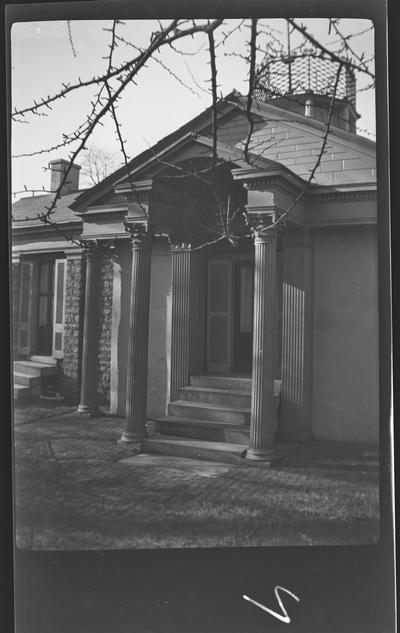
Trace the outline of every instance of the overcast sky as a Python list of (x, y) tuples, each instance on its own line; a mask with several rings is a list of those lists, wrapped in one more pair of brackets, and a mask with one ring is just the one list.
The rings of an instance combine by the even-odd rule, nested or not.
[[(207, 40), (203, 34), (178, 42), (176, 48), (189, 54), (184, 54), (165, 48), (156, 56), (159, 61), (151, 60), (136, 78), (137, 85), (128, 86), (118, 109), (123, 135), (127, 142), (127, 152), (131, 158), (155, 143), (211, 105)], [(67, 22), (35, 22), (13, 24), (11, 41), (12, 87), (12, 107), (17, 109), (31, 105), (33, 101), (57, 92), (63, 82), (75, 82), (77, 78), (86, 79), (105, 70), (110, 33), (102, 29), (111, 27), (110, 21), (71, 21), (72, 46), (69, 38)], [(90, 88), (77, 91), (58, 103), (46, 117), (28, 116), (29, 124), (15, 123), (12, 128), (12, 155), (46, 149), (60, 142), (63, 134), (71, 132), (84, 121), (94, 90)], [(218, 87), (219, 94), (225, 95), (235, 89), (244, 94), (248, 92), (247, 77), (248, 67), (238, 54), (246, 52), (246, 43), (249, 38), (249, 27), (238, 29), (222, 44), (217, 47)], [(68, 149), (62, 149), (28, 158), (15, 158), (12, 167), (12, 192), (49, 186), (49, 173), (43, 170), (50, 160), (57, 158), (68, 158)], [(360, 132), (374, 139), (375, 127), (375, 95), (373, 90), (365, 90), (369, 79), (360, 73), (357, 77), (357, 109), (361, 117), (358, 123)], [(373, 57), (373, 31), (368, 20), (345, 20), (340, 23), (344, 35), (363, 33), (352, 40), (351, 45), (357, 54), (364, 53), (367, 60)], [(146, 46), (152, 32), (158, 29), (156, 21), (130, 20), (119, 27), (119, 35), (139, 46)], [(120, 151), (111, 117), (106, 115), (103, 126), (95, 132), (92, 142), (101, 149), (112, 152)], [(303, 21), (320, 42), (333, 46), (337, 36), (328, 34), (328, 21), (323, 19)], [(261, 21), (273, 29), (272, 34), (287, 46), (286, 23), (282, 20), (271, 19)], [(115, 63), (132, 58), (137, 54), (134, 49), (120, 43), (115, 56)], [(239, 21), (227, 20), (224, 33), (239, 25)], [(292, 36), (291, 46), (301, 43), (297, 36)], [(83, 178), (80, 186), (88, 186), (88, 181)]]

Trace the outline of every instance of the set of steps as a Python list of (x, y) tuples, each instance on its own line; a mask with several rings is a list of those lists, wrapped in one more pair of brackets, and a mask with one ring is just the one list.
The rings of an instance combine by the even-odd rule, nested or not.
[(251, 391), (252, 381), (250, 377), (205, 375), (207, 376), (191, 376), (190, 385), (180, 389), (178, 400), (169, 404), (168, 415), (156, 420), (156, 434), (145, 440), (143, 449), (149, 452), (226, 462), (232, 462), (244, 456), (249, 443), (251, 404)]
[(16, 401), (26, 400), (33, 397), (38, 396), (42, 393), (43, 383), (45, 379), (51, 376), (57, 377), (58, 373), (57, 361), (51, 357), (35, 356), (31, 356), (29, 359), (14, 361), (13, 366), (13, 394)]

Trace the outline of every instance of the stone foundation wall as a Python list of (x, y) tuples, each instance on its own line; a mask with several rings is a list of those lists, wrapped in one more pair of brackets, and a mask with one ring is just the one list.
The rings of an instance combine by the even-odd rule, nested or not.
[(99, 397), (99, 404), (109, 405), (110, 397), (110, 376), (111, 354), (111, 337), (112, 315), (113, 289), (113, 258), (111, 253), (106, 252), (99, 255), (97, 285), (98, 292), (97, 297), (98, 302), (97, 306), (99, 318), (98, 325), (98, 336), (97, 389)]
[(81, 361), (81, 353), (83, 326), (85, 281), (85, 261), (83, 255), (79, 254), (76, 256), (69, 256), (67, 262), (66, 294), (65, 309), (64, 344), (64, 353), (60, 381), (61, 381), (60, 388), (65, 398), (79, 403), (80, 391)]

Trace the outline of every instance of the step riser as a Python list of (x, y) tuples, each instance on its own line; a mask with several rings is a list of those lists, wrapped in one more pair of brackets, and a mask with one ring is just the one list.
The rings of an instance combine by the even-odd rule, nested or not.
[(14, 371), (18, 373), (24, 374), (28, 374), (34, 376), (44, 376), (57, 375), (58, 371), (57, 367), (52, 365), (38, 367), (29, 363), (28, 361), (14, 361)]
[(23, 389), (16, 389), (15, 387), (13, 391), (14, 399), (19, 401), (29, 399), (32, 395), (32, 394), (31, 390), (27, 387)]
[(40, 363), (52, 365), (57, 365), (57, 359), (56, 359), (52, 357), (33, 355), (35, 356), (30, 356), (30, 361)]
[(24, 386), (33, 387), (41, 384), (41, 377), (28, 374), (22, 374), (20, 375), (14, 375), (14, 384), (22, 385)]
[(209, 441), (224, 442), (238, 444), (249, 444), (249, 430), (232, 429), (216, 426), (193, 425), (182, 423), (163, 421), (157, 423), (156, 428), (157, 432), (166, 435)]
[(200, 402), (214, 404), (226, 405), (232, 407), (236, 406), (245, 408), (246, 407), (250, 408), (251, 404), (251, 394), (246, 395), (201, 391), (186, 389), (181, 389), (179, 399), (192, 402)]
[(192, 376), (190, 380), (190, 385), (197, 387), (204, 387), (220, 389), (233, 389), (242, 391), (251, 394), (251, 388), (252, 382), (251, 378), (232, 378), (228, 377), (206, 376)]
[(231, 454), (224, 451), (213, 450), (200, 447), (198, 448), (185, 446), (181, 446), (178, 444), (165, 444), (144, 440), (142, 450), (147, 453), (170, 455), (178, 457), (185, 457), (209, 461), (214, 461), (226, 463), (236, 463), (242, 459), (238, 454)]
[(210, 408), (187, 406), (181, 404), (171, 403), (168, 407), (168, 414), (171, 416), (207, 420), (211, 420), (235, 424), (250, 424), (250, 411), (246, 412), (221, 410)]

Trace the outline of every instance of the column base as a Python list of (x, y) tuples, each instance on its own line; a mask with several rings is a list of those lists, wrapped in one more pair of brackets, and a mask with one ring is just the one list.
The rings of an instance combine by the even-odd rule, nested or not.
[(276, 461), (277, 457), (276, 452), (272, 449), (265, 451), (260, 451), (254, 450), (249, 448), (246, 453), (246, 459), (252, 461), (263, 462), (269, 465)]
[(97, 415), (98, 415), (99, 411), (97, 407), (88, 405), (80, 404), (77, 409), (77, 413), (80, 414), (84, 414), (89, 415), (93, 417)]
[(119, 444), (128, 446), (135, 450), (141, 451), (143, 442), (148, 436), (147, 434), (141, 434), (133, 432), (123, 431), (121, 438), (116, 442)]

